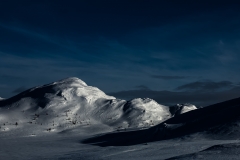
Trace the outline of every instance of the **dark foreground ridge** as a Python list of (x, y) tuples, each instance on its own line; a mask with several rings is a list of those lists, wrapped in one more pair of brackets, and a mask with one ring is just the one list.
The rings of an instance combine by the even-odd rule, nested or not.
[[(95, 137), (90, 138), (81, 142), (84, 143), (91, 144), (101, 146), (124, 146), (140, 144), (150, 142), (158, 141), (168, 139), (175, 138), (187, 135), (198, 132), (206, 131), (210, 135), (216, 134), (216, 130), (220, 128), (224, 130), (229, 130), (232, 125), (236, 122), (240, 120), (240, 98), (236, 98), (231, 100), (219, 103), (185, 113), (181, 115), (178, 115), (170, 119), (166, 120), (166, 121), (148, 129), (139, 130), (108, 133), (103, 135), (99, 135)], [(240, 133), (240, 129), (235, 131)]]

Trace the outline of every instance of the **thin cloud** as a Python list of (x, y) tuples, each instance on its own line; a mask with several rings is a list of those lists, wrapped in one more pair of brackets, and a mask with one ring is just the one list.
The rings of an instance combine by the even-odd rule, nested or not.
[(137, 86), (134, 87), (141, 90), (150, 90), (149, 87), (148, 87), (144, 85), (139, 85)]
[(187, 78), (184, 76), (173, 76), (159, 75), (153, 75), (150, 77), (164, 80), (175, 80)]
[(224, 90), (229, 89), (234, 87), (234, 84), (232, 82), (228, 81), (212, 82), (214, 81), (196, 81), (198, 82), (194, 82), (183, 85), (176, 88), (176, 90), (193, 91), (193, 90), (204, 91), (211, 91)]

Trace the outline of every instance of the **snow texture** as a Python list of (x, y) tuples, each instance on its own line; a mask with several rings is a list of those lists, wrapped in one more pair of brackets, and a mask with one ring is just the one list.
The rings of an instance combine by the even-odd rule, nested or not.
[(123, 100), (107, 95), (96, 87), (89, 86), (80, 79), (74, 77), (65, 79), (45, 85), (32, 88), (8, 99), (4, 99), (0, 98), (0, 155), (1, 159), (200, 159), (204, 158), (209, 159), (239, 159), (240, 147), (239, 148), (240, 120), (240, 98), (235, 99), (198, 109), (193, 104), (178, 104), (170, 107), (162, 105), (151, 99), (147, 98), (136, 98), (129, 101)]

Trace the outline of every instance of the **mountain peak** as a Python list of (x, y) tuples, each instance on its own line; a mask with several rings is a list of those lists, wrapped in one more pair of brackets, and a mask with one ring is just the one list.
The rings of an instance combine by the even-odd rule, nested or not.
[(17, 102), (24, 99), (29, 98), (30, 98), (35, 101), (38, 101), (38, 105), (43, 108), (45, 108), (48, 103), (49, 105), (49, 102), (56, 101), (67, 101), (69, 102), (75, 100), (84, 99), (90, 104), (100, 98), (107, 99), (115, 99), (115, 97), (109, 96), (99, 89), (97, 87), (89, 86), (83, 81), (80, 79), (75, 77), (72, 77), (64, 79), (54, 82), (45, 85), (34, 87), (22, 92), (21, 93), (3, 101), (1, 101), (0, 106), (3, 106), (10, 105), (14, 102)]
[(76, 77), (68, 77), (70, 78), (66, 78), (56, 82), (51, 83), (54, 84), (65, 84), (76, 85), (87, 86), (87, 84), (83, 81), (80, 79)]
[(195, 106), (195, 105), (187, 103), (183, 103), (185, 104), (177, 104), (173, 106), (170, 106), (169, 109), (172, 115), (178, 115), (194, 110), (198, 108)]

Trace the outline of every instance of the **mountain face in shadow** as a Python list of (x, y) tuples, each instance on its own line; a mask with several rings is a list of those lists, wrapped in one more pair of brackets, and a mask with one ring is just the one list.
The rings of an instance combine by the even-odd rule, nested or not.
[(216, 139), (239, 139), (240, 129), (240, 98), (235, 99), (212, 105), (175, 116), (157, 125), (147, 129), (124, 132), (115, 132), (97, 136), (92, 138), (87, 139), (81, 142), (102, 146), (117, 146), (132, 145), (162, 140), (175, 138), (197, 133), (204, 135), (206, 137)]

